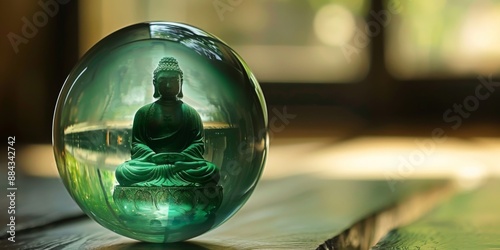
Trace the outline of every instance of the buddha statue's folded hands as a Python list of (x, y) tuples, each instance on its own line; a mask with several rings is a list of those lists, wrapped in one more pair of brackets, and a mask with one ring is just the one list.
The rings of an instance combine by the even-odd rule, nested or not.
[(153, 163), (158, 164), (173, 164), (177, 162), (187, 162), (192, 160), (188, 158), (188, 157), (180, 153), (156, 153), (158, 154), (154, 154), (151, 159)]

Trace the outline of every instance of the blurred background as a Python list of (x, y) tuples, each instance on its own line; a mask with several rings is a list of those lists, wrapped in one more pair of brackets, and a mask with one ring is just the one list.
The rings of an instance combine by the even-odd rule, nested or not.
[[(100, 39), (125, 26), (142, 21), (173, 21), (191, 24), (212, 33), (227, 43), (245, 59), (261, 84), (269, 107), (270, 117), (286, 112), (290, 118), (271, 130), (271, 148), (265, 176), (269, 177), (315, 171), (342, 178), (384, 178), (393, 179), (459, 176), (481, 177), (500, 174), (497, 158), (500, 152), (500, 90), (500, 79), (500, 1), (492, 0), (386, 0), (302, 0), (187, 0), (183, 1), (155, 0), (64, 0), (16, 1), (0, 1), (0, 34), (4, 35), (0, 43), (0, 98), (3, 117), (0, 129), (3, 137), (16, 136), (17, 145), (23, 149), (16, 157), (31, 175), (57, 176), (50, 145), (52, 118), (57, 96), (65, 78), (81, 56)], [(292, 163), (286, 156), (295, 153), (301, 157)]]

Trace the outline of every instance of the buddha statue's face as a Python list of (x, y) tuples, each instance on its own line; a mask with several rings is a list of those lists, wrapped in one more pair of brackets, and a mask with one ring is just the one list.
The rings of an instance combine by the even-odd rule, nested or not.
[(161, 97), (161, 98), (172, 99), (177, 97), (181, 90), (181, 80), (180, 75), (178, 72), (172, 71), (163, 71), (158, 74), (156, 81), (156, 86)]

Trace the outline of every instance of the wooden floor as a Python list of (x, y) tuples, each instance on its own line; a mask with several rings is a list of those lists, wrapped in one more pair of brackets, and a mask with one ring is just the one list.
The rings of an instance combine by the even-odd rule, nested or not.
[[(337, 180), (329, 178), (321, 178), (305, 175), (298, 175), (279, 179), (263, 180), (259, 185), (254, 194), (242, 210), (226, 223), (214, 230), (187, 242), (173, 246), (168, 249), (314, 249), (320, 246), (337, 246), (345, 244), (363, 248), (373, 243), (373, 238), (364, 242), (352, 243), (352, 233), (343, 232), (358, 222), (364, 223), (380, 212), (394, 209), (394, 205), (411, 202), (412, 197), (420, 196), (427, 197), (447, 195), (448, 182), (436, 180), (428, 181), (408, 181), (395, 191), (391, 190), (385, 181), (365, 180)], [(58, 179), (42, 179), (24, 178), (18, 192), (18, 211), (15, 243), (9, 242), (5, 234), (6, 230), (2, 230), (1, 249), (139, 249), (162, 248), (161, 245), (140, 243), (118, 235), (104, 228), (81, 214)], [(366, 225), (356, 233), (370, 235), (376, 228)], [(385, 221), (390, 229), (403, 216)], [(412, 209), (406, 210), (404, 214), (421, 213), (412, 205)], [(426, 205), (436, 204), (438, 199), (430, 199)], [(335, 237), (342, 234), (347, 239)], [(2, 216), (2, 225), (7, 223)], [(416, 206), (424, 210), (426, 206)]]

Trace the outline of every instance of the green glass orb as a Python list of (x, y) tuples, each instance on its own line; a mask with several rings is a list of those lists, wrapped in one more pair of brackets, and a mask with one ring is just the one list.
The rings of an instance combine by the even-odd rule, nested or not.
[(100, 41), (78, 62), (69, 75), (59, 95), (53, 121), (53, 142), (55, 157), (59, 173), (69, 193), (87, 215), (103, 226), (119, 234), (142, 241), (155, 242), (176, 242), (198, 236), (222, 224), (240, 209), (252, 193), (262, 173), (268, 148), (267, 113), (264, 98), (258, 83), (246, 64), (228, 45), (209, 33), (185, 24), (162, 22), (150, 22), (131, 25), (115, 32)]

